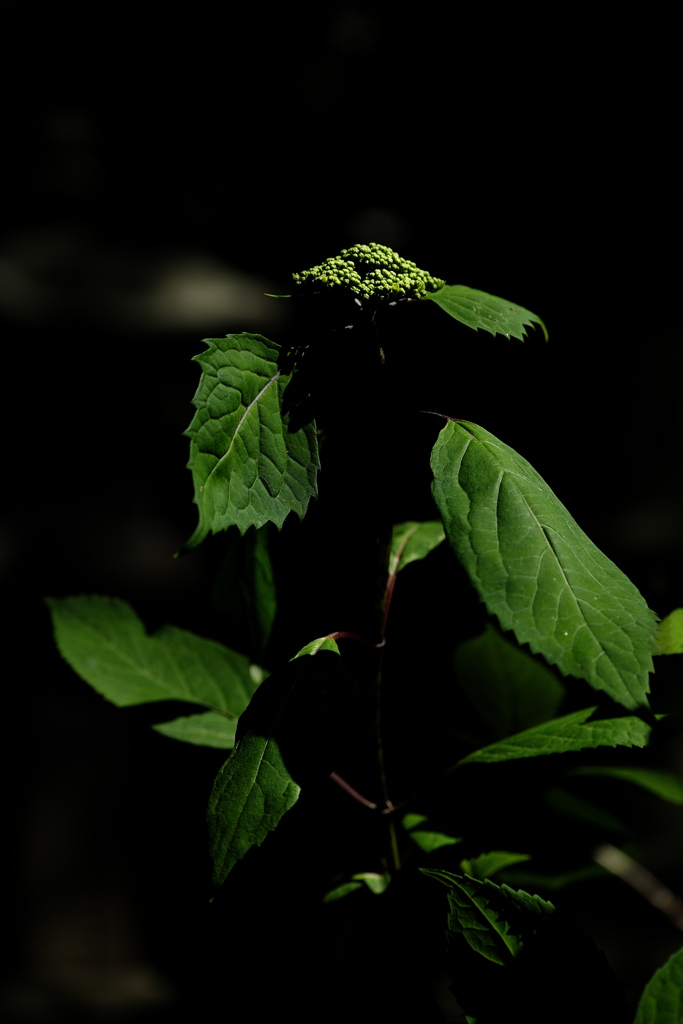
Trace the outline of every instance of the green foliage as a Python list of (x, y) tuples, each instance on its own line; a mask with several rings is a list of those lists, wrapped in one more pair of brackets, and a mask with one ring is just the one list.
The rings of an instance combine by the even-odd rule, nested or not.
[(602, 719), (594, 721), (586, 721), (597, 711), (596, 707), (590, 707), (543, 723), (530, 729), (487, 746), (464, 757), (459, 763), (489, 763), (575, 751), (602, 746), (629, 746), (643, 747), (647, 744), (652, 728), (639, 717), (629, 716), (614, 719)]
[(535, 314), (523, 308), (491, 295), (462, 285), (444, 287), (424, 297), (433, 301), (455, 319), (474, 330), (482, 329), (493, 335), (500, 334), (522, 340), (526, 337), (525, 327), (539, 325), (547, 341), (548, 335), (542, 320)]
[[(660, 623), (632, 582), (590, 541), (529, 462), (480, 426), (448, 418), (432, 449), (433, 494), (440, 520), (393, 522), (385, 466), (404, 468), (388, 409), (404, 409), (411, 393), (402, 381), (398, 395), (382, 395), (385, 356), (374, 319), (379, 304), (428, 299), (469, 328), (524, 340), (526, 327), (545, 326), (537, 315), (501, 299), (435, 278), (382, 245), (357, 245), (293, 277), (297, 296), (317, 314), (286, 348), (257, 334), (232, 334), (207, 341), (188, 437), (198, 526), (185, 547), (192, 550), (211, 534), (227, 531), (211, 597), (226, 645), (168, 625), (150, 636), (128, 603), (109, 597), (49, 598), (57, 646), (71, 667), (105, 699), (126, 706), (182, 701), (195, 707), (152, 727), (165, 737), (230, 753), (215, 778), (207, 812), (216, 905), (225, 907), (258, 872), (275, 916), (282, 892), (314, 878), (322, 913), (342, 922), (330, 945), (342, 963), (346, 944), (356, 972), (355, 944), (422, 947), (420, 928), (406, 938), (403, 924), (443, 895), (419, 869), (448, 888), (447, 946), (452, 983), (469, 1022), (626, 1021), (612, 975), (588, 939), (545, 898), (507, 885), (516, 875), (547, 892), (603, 875), (588, 852), (614, 832), (629, 831), (623, 814), (575, 792), (582, 776), (602, 779), (601, 787), (633, 786), (683, 804), (681, 781), (647, 760), (659, 725), (647, 702), (653, 653), (683, 653), (681, 608)], [(679, 1020), (683, 979), (679, 954), (656, 974), (643, 997), (635, 1022)], [(378, 367), (377, 388), (349, 393), (355, 363), (342, 375), (339, 366), (361, 356)], [(291, 861), (269, 867), (267, 837), (284, 820)], [(396, 630), (385, 628), (412, 584), (420, 591)], [(324, 437), (319, 508), (307, 515), (318, 490), (318, 427)], [(424, 346), (419, 372), (440, 375)], [(483, 626), (475, 594), (498, 623)], [(597, 693), (577, 710), (585, 682)], [(230, 918), (229, 929), (239, 936), (240, 917)], [(440, 601), (446, 610), (442, 622), (433, 610)], [(325, 624), (308, 627), (307, 613)]]
[(648, 673), (652, 671), (656, 617), (632, 583), (586, 536), (540, 476), (522, 457), (481, 427), (468, 422), (451, 420), (443, 429), (432, 451), (433, 493), (450, 542), (491, 614), (496, 614), (503, 630), (513, 630), (519, 643), (527, 643), (565, 674), (579, 676), (629, 709), (647, 707)]
[(247, 707), (260, 679), (260, 670), (254, 672), (246, 658), (216, 642), (170, 626), (165, 626), (152, 636), (147, 635), (139, 618), (126, 602), (113, 598), (80, 596), (62, 599), (46, 599), (52, 614), (56, 641), (63, 657), (80, 676), (108, 700), (120, 707), (169, 700), (183, 701), (204, 706), (235, 721)]
[(235, 524), (242, 534), (252, 526), (258, 529), (270, 521), (281, 527), (288, 513), (293, 510), (303, 519), (310, 498), (317, 495), (317, 473), (319, 466), (315, 425), (305, 403), (290, 405), (288, 388), (292, 374), (287, 371), (280, 347), (258, 335), (242, 334), (207, 340), (208, 352), (195, 357), (203, 371), (193, 402), (197, 410), (187, 432), (190, 439), (190, 458), (188, 466), (192, 470), (199, 524), (185, 546), (190, 549), (200, 544), (210, 532), (220, 532)]
[(659, 625), (657, 636), (657, 645), (658, 653), (665, 654), (672, 654), (683, 653), (683, 608), (677, 608), (664, 618)]

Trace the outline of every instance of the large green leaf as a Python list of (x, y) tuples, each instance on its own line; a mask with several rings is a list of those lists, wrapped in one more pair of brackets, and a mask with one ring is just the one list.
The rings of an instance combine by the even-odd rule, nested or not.
[(490, 612), (498, 617), (503, 630), (513, 630), (519, 643), (526, 643), (565, 673), (583, 678), (628, 708), (646, 707), (657, 619), (633, 584), (587, 537), (533, 467), (517, 453), (481, 427), (467, 421), (450, 421), (442, 430), (432, 452), (433, 492), (450, 542)]
[(208, 808), (208, 819), (214, 886), (221, 886), (238, 861), (254, 846), (259, 846), (296, 802), (304, 782), (331, 774), (340, 749), (348, 740), (350, 718), (355, 714), (355, 683), (346, 670), (340, 657), (321, 640), (309, 646), (298, 656), (261, 684), (249, 707), (239, 720), (236, 747), (216, 777)]
[(525, 327), (539, 325), (547, 341), (547, 331), (541, 319), (535, 314), (524, 308), (492, 295), (463, 285), (447, 285), (437, 291), (425, 294), (424, 298), (433, 301), (458, 321), (474, 329), (483, 329), (494, 335), (499, 334), (524, 340), (526, 334)]
[(680, 1024), (683, 1020), (683, 949), (680, 949), (655, 973), (645, 988), (637, 1008), (634, 1024)]
[(601, 746), (617, 746), (646, 747), (652, 728), (639, 717), (627, 716), (621, 718), (587, 721), (597, 708), (591, 707), (549, 721), (473, 752), (462, 759), (458, 764), (473, 763), (490, 763), (579, 750)]
[(211, 532), (219, 532), (235, 524), (243, 534), (251, 525), (259, 528), (270, 521), (280, 528), (289, 512), (294, 511), (303, 519), (310, 498), (317, 494), (318, 457), (316, 428), (309, 410), (301, 402), (290, 409), (290, 392), (285, 393), (293, 374), (282, 366), (282, 354), (278, 345), (259, 335), (240, 334), (207, 340), (208, 351), (195, 357), (203, 371), (194, 400), (196, 413), (186, 433), (190, 439), (190, 459), (188, 465), (192, 472), (200, 522), (185, 548), (194, 548)]
[(424, 522), (411, 521), (396, 525), (393, 529), (389, 563), (389, 575), (395, 575), (407, 565), (414, 561), (424, 558), (445, 539), (445, 532), (441, 521), (430, 521)]
[(484, 633), (459, 645), (455, 652), (454, 661), (459, 684), (481, 717), (493, 730), (497, 737), (505, 737), (531, 727), (556, 716), (564, 696), (564, 688), (546, 664), (535, 659), (526, 651), (507, 640), (492, 626), (488, 625)]
[(256, 688), (247, 658), (217, 643), (172, 626), (165, 626), (152, 636), (147, 634), (142, 623), (132, 608), (123, 600), (99, 596), (76, 596), (62, 599), (46, 599), (52, 614), (56, 640), (61, 654), (76, 672), (98, 692), (119, 707), (168, 700), (189, 701), (236, 718), (245, 710)]

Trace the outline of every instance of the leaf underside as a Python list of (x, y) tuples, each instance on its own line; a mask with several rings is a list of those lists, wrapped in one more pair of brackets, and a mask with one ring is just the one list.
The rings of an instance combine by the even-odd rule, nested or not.
[(548, 335), (542, 320), (535, 314), (524, 308), (492, 295), (463, 285), (447, 285), (437, 291), (425, 294), (424, 298), (433, 301), (455, 319), (473, 329), (483, 329), (493, 335), (500, 334), (518, 339), (523, 341), (526, 335), (525, 327), (540, 326), (546, 339)]
[(496, 615), (503, 630), (513, 630), (520, 645), (526, 643), (567, 675), (579, 676), (629, 709), (647, 706), (648, 674), (652, 669), (656, 617), (633, 584), (587, 537), (537, 472), (518, 454), (481, 427), (467, 421), (449, 421), (440, 434), (432, 452), (433, 492), (449, 541), (490, 613)]
[(195, 357), (203, 371), (193, 402), (197, 411), (186, 433), (190, 440), (190, 459), (188, 465), (192, 472), (199, 523), (185, 549), (195, 548), (211, 532), (219, 532), (235, 524), (242, 534), (251, 526), (258, 528), (271, 521), (280, 529), (288, 513), (293, 510), (303, 519), (310, 499), (317, 495), (317, 472), (319, 468), (316, 427), (309, 410), (301, 403), (290, 409), (284, 396), (293, 374), (283, 370), (280, 346), (259, 335), (237, 334), (207, 341), (208, 351)]

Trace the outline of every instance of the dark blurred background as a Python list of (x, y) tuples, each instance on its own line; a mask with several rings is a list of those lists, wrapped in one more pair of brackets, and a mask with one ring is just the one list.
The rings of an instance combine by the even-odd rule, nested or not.
[[(656, 20), (607, 22), (575, 7), (531, 14), (517, 8), (412, 7), (403, 14), (388, 4), (166, 6), (142, 2), (103, 6), (5, 2), (4, 191), (0, 276), (8, 460), (0, 519), (7, 723), (7, 939), (3, 1008), (17, 1021), (147, 1017), (183, 1020), (207, 975), (205, 803), (221, 753), (186, 747), (148, 731), (142, 712), (114, 710), (72, 674), (56, 655), (42, 596), (89, 592), (118, 595), (132, 602), (151, 629), (166, 621), (220, 638), (220, 621), (205, 609), (216, 554), (211, 545), (178, 561), (172, 557), (195, 526), (186, 439), (202, 338), (245, 330), (289, 338), (295, 329), (288, 304), (263, 295), (289, 291), (289, 275), (362, 240), (388, 244), (435, 275), (501, 295), (538, 313), (549, 327), (550, 343), (533, 332), (524, 344), (456, 329), (443, 315), (406, 319), (397, 356), (407, 364), (403, 418), (424, 406), (478, 421), (529, 458), (600, 547), (628, 572), (660, 615), (683, 603), (682, 370), (678, 252), (680, 176), (675, 157), (673, 26)], [(653, 865), (674, 884), (681, 875), (680, 815), (659, 810), (651, 841)], [(661, 944), (634, 936), (630, 958), (646, 976), (679, 944), (677, 933), (664, 921)], [(680, 680), (667, 668), (669, 697)]]

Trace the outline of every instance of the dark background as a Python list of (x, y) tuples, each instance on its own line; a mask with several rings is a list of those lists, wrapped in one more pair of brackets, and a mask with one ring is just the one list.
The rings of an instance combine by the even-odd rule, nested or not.
[[(435, 309), (407, 315), (394, 360), (406, 367), (405, 396), (394, 412), (401, 423), (425, 407), (478, 421), (530, 459), (598, 545), (629, 573), (659, 615), (682, 603), (682, 514), (683, 366), (678, 309), (679, 170), (674, 159), (673, 27), (661, 21), (602, 23), (581, 9), (554, 10), (552, 21), (485, 8), (466, 14), (451, 5), (399, 13), (383, 4), (223, 8), (200, 3), (176, 12), (147, 3), (100, 7), (3, 3), (6, 67), (0, 288), (7, 434), (0, 545), (6, 628), (8, 949), (4, 1005), (17, 1020), (95, 1019), (153, 1013), (168, 1018), (193, 1004), (208, 973), (204, 805), (221, 757), (150, 734), (142, 713), (109, 707), (59, 662), (42, 596), (92, 592), (118, 595), (132, 602), (151, 629), (166, 621), (220, 638), (221, 623), (204, 602), (216, 561), (212, 545), (179, 561), (171, 557), (195, 527), (186, 441), (201, 338), (245, 329), (284, 339), (296, 331), (285, 304), (262, 295), (288, 290), (289, 275), (361, 240), (386, 243), (437, 276), (499, 294), (540, 314), (550, 330), (548, 346), (533, 332), (524, 345), (455, 328)], [(676, 931), (647, 909), (647, 931), (634, 927), (624, 973), (636, 963), (644, 978), (679, 944)], [(680, 876), (679, 815), (652, 809), (651, 862), (673, 885)], [(216, 964), (210, 1000), (224, 983)]]

